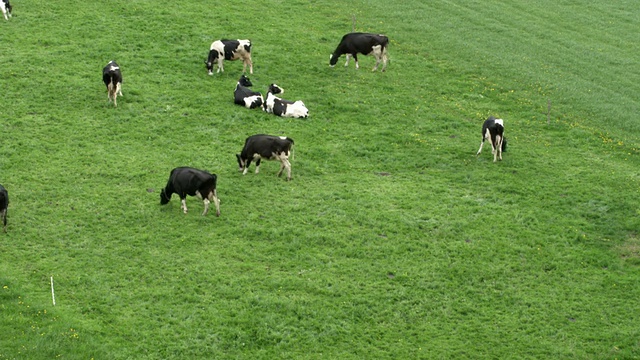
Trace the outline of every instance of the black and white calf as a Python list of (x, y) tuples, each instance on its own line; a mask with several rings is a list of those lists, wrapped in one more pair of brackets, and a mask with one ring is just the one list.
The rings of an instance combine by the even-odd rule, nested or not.
[(6, 233), (7, 219), (7, 214), (9, 199), (7, 190), (1, 185), (0, 186), (0, 218), (2, 219), (4, 232)]
[(476, 155), (480, 154), (484, 143), (486, 139), (489, 139), (492, 147), (492, 153), (494, 156), (494, 161), (495, 163), (498, 157), (502, 161), (502, 152), (506, 152), (507, 145), (507, 141), (504, 137), (504, 123), (502, 119), (497, 119), (491, 115), (483, 124), (482, 129), (482, 141), (479, 149)]
[(354, 57), (356, 69), (360, 68), (359, 67), (357, 56), (358, 52), (364, 55), (374, 55), (376, 62), (373, 71), (376, 71), (381, 60), (383, 64), (381, 71), (385, 71), (388, 59), (388, 53), (387, 51), (389, 40), (387, 36), (379, 34), (365, 33), (349, 33), (344, 35), (336, 49), (330, 57), (330, 63), (331, 67), (335, 66), (340, 56), (346, 53), (346, 61), (345, 66), (348, 66), (350, 56)]
[(259, 173), (259, 167), (262, 159), (267, 160), (276, 160), (281, 162), (281, 166), (277, 175), (281, 176), (283, 169), (287, 169), (287, 180), (291, 180), (291, 164), (289, 161), (289, 155), (294, 143), (293, 139), (287, 137), (259, 134), (248, 137), (240, 154), (236, 154), (237, 159), (239, 166), (239, 170), (243, 172), (243, 175), (247, 173), (250, 164), (252, 160), (256, 159), (256, 167), (255, 174)]
[(213, 74), (214, 61), (218, 66), (217, 72), (224, 72), (223, 61), (227, 59), (231, 61), (241, 59), (243, 62), (243, 72), (245, 74), (247, 65), (249, 66), (251, 75), (253, 73), (253, 69), (251, 57), (251, 44), (250, 40), (228, 40), (224, 39), (214, 41), (211, 45), (208, 58), (205, 62), (209, 75)]
[(181, 198), (181, 208), (185, 214), (187, 213), (186, 200), (186, 195), (195, 196), (204, 201), (204, 209), (203, 216), (208, 213), (210, 202), (213, 202), (216, 208), (216, 216), (220, 216), (219, 200), (217, 196), (216, 184), (217, 180), (217, 176), (206, 171), (188, 167), (179, 167), (172, 170), (166, 187), (161, 191), (160, 198), (160, 202), (162, 205), (166, 204), (170, 201), (172, 194), (176, 193)]
[(5, 19), (6, 20), (8, 20), (11, 16), (12, 18), (12, 7), (9, 0), (0, 0), (0, 10), (2, 13)]
[(275, 94), (280, 94), (284, 93), (284, 89), (275, 84), (271, 84), (268, 89), (263, 109), (268, 113), (272, 113), (278, 116), (284, 117), (303, 118), (309, 117), (308, 116), (309, 111), (301, 100), (298, 100), (294, 102), (277, 97)]
[(261, 93), (252, 91), (249, 87), (253, 85), (250, 80), (244, 75), (242, 75), (239, 80), (237, 84), (236, 88), (234, 92), (234, 103), (252, 109), (263, 106), (264, 101), (263, 97)]
[(103, 69), (103, 81), (107, 88), (108, 98), (110, 102), (112, 99), (114, 104), (117, 108), (117, 103), (116, 101), (117, 95), (123, 96), (121, 89), (122, 83), (122, 76), (119, 65), (114, 61), (110, 61)]

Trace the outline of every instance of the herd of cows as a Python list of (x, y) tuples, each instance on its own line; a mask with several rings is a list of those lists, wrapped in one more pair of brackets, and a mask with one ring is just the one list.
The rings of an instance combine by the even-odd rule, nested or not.
[[(214, 67), (218, 67), (216, 72), (224, 72), (224, 61), (243, 60), (243, 74), (240, 78), (234, 91), (234, 103), (250, 109), (261, 108), (264, 112), (283, 117), (307, 118), (309, 111), (301, 100), (293, 101), (285, 100), (277, 96), (285, 90), (276, 84), (269, 85), (266, 95), (250, 89), (253, 84), (244, 74), (247, 68), (253, 75), (253, 65), (251, 57), (251, 40), (223, 40), (215, 40), (211, 45), (205, 64), (209, 75), (213, 75)], [(220, 216), (220, 202), (216, 191), (217, 175), (204, 170), (188, 167), (178, 167), (171, 171), (167, 184), (160, 194), (160, 202), (163, 206), (169, 202), (173, 194), (177, 194), (181, 201), (182, 212), (187, 213), (186, 199), (187, 195), (196, 197), (203, 200), (204, 208), (202, 215), (207, 215), (211, 202), (216, 207), (216, 216)], [(255, 173), (259, 172), (261, 160), (275, 160), (281, 163), (278, 177), (286, 170), (287, 180), (291, 180), (291, 165), (289, 158), (294, 140), (288, 137), (257, 134), (248, 137), (240, 154), (236, 154), (240, 172), (246, 174), (252, 161), (255, 160)], [(374, 72), (382, 61), (382, 71), (386, 70), (388, 59), (387, 51), (389, 40), (385, 35), (366, 33), (349, 33), (344, 36), (330, 58), (330, 66), (334, 66), (341, 55), (346, 55), (347, 60), (345, 66), (347, 66), (351, 56), (355, 60), (356, 68), (359, 68), (357, 54), (372, 55), (377, 59), (373, 70)], [(107, 88), (108, 100), (117, 106), (117, 96), (122, 94), (122, 73), (116, 61), (110, 61), (103, 69), (103, 81)]]
[[(251, 58), (251, 42), (247, 40), (217, 40), (212, 43), (205, 65), (209, 75), (213, 74), (214, 65), (217, 65), (217, 72), (224, 72), (223, 60), (243, 60), (243, 74), (240, 78), (234, 91), (234, 103), (250, 109), (260, 108), (265, 112), (284, 117), (307, 118), (309, 111), (301, 100), (293, 101), (284, 100), (276, 96), (285, 92), (279, 85), (272, 84), (267, 88), (266, 98), (259, 92), (251, 90), (252, 83), (244, 74), (248, 65), (249, 71), (253, 75), (253, 64)], [(198, 197), (203, 200), (204, 208), (202, 215), (206, 215), (212, 201), (216, 209), (216, 215), (220, 216), (220, 202), (216, 191), (217, 176), (206, 171), (190, 167), (178, 167), (171, 171), (167, 184), (160, 194), (160, 204), (167, 204), (174, 193), (180, 197), (182, 211), (187, 214), (186, 195)], [(275, 160), (281, 162), (279, 177), (286, 168), (287, 180), (291, 180), (291, 164), (288, 158), (295, 141), (288, 137), (257, 134), (248, 137), (240, 154), (236, 155), (240, 171), (245, 175), (252, 161), (255, 160), (255, 173), (258, 173), (261, 160)], [(386, 70), (388, 59), (388, 37), (378, 34), (354, 32), (344, 35), (330, 58), (330, 66), (334, 67), (341, 55), (346, 55), (346, 67), (353, 56), (357, 70), (359, 67), (357, 54), (374, 55), (376, 62), (373, 70), (374, 72), (382, 61), (382, 71)], [(482, 125), (482, 141), (476, 156), (481, 153), (485, 140), (490, 140), (494, 161), (502, 159), (502, 152), (506, 150), (507, 142), (504, 136), (504, 121), (490, 116)], [(108, 100), (117, 107), (117, 95), (122, 96), (122, 73), (116, 61), (110, 61), (103, 69), (103, 81), (107, 88)], [(0, 218), (3, 223), (3, 231), (7, 231), (7, 211), (9, 199), (7, 190), (0, 184)], [(11, 17), (12, 8), (8, 0), (0, 0), (0, 8), (6, 21)]]

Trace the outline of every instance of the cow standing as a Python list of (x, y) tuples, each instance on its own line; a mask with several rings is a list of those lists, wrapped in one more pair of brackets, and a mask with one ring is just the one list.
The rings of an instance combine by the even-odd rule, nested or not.
[(374, 55), (376, 62), (373, 71), (376, 71), (381, 60), (383, 64), (381, 71), (385, 71), (388, 59), (388, 54), (387, 50), (389, 41), (388, 37), (384, 35), (368, 33), (350, 33), (345, 35), (344, 35), (336, 49), (330, 57), (330, 63), (331, 67), (335, 66), (339, 58), (342, 54), (346, 54), (346, 61), (345, 66), (348, 66), (350, 56), (354, 57), (356, 69), (359, 69), (357, 54), (360, 53), (364, 55)]
[(179, 167), (172, 170), (166, 187), (161, 191), (160, 198), (161, 205), (167, 204), (170, 200), (173, 193), (175, 193), (181, 198), (181, 208), (186, 215), (187, 211), (186, 200), (186, 195), (195, 196), (204, 201), (204, 209), (203, 216), (208, 213), (210, 202), (213, 202), (216, 208), (216, 216), (220, 216), (219, 201), (216, 188), (217, 176), (206, 171), (188, 167)]
[(287, 137), (259, 134), (248, 137), (240, 154), (236, 154), (237, 159), (239, 166), (239, 170), (243, 172), (243, 175), (247, 173), (250, 164), (253, 159), (256, 159), (256, 167), (255, 174), (259, 173), (259, 167), (262, 159), (267, 160), (276, 160), (281, 162), (280, 170), (277, 175), (281, 176), (283, 169), (287, 169), (287, 180), (291, 180), (291, 164), (289, 161), (289, 154), (294, 143), (293, 139)]
[(0, 218), (2, 219), (3, 225), (3, 229), (6, 234), (7, 231), (7, 214), (9, 199), (8, 195), (8, 191), (1, 185), (0, 186)]
[(271, 84), (268, 89), (265, 102), (264, 103), (263, 110), (268, 113), (272, 113), (278, 116), (284, 117), (301, 118), (307, 118), (309, 111), (301, 100), (298, 100), (294, 102), (277, 97), (275, 94), (282, 94), (285, 90), (275, 84)]
[(492, 147), (492, 153), (494, 156), (494, 162), (496, 162), (497, 158), (502, 161), (502, 152), (506, 152), (507, 145), (507, 141), (504, 137), (504, 123), (502, 119), (497, 119), (491, 115), (483, 124), (482, 129), (482, 139), (480, 147), (476, 155), (478, 156), (481, 152), (484, 143), (486, 139), (489, 139)]
[(12, 7), (9, 0), (0, 0), (0, 10), (2, 13), (5, 19), (6, 20), (7, 20), (12, 17)]
[(122, 76), (119, 65), (114, 61), (110, 61), (103, 69), (103, 81), (107, 88), (108, 97), (109, 101), (113, 100), (114, 106), (118, 107), (116, 101), (117, 95), (123, 96), (121, 89), (122, 85)]
[(218, 66), (217, 72), (224, 72), (223, 61), (227, 60), (231, 61), (235, 60), (242, 59), (243, 63), (243, 73), (245, 73), (247, 65), (249, 66), (251, 75), (253, 72), (253, 67), (251, 57), (251, 44), (250, 40), (215, 40), (211, 45), (208, 58), (205, 62), (209, 75), (213, 74), (214, 61)]
[(240, 105), (244, 106), (247, 108), (252, 109), (263, 106), (264, 100), (262, 94), (259, 92), (252, 91), (249, 87), (253, 85), (250, 80), (244, 75), (242, 75), (239, 80), (237, 84), (236, 88), (234, 92), (234, 103)]

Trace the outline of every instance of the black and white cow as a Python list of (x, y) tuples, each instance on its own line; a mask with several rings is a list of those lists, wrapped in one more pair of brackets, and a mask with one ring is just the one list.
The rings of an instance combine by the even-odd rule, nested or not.
[(122, 76), (120, 68), (115, 61), (110, 61), (103, 69), (103, 81), (107, 88), (108, 97), (109, 101), (113, 100), (114, 105), (117, 107), (116, 99), (117, 95), (123, 96), (121, 89), (122, 85)]
[(298, 100), (294, 102), (282, 99), (274, 95), (284, 93), (284, 89), (275, 84), (271, 84), (268, 89), (265, 102), (264, 103), (263, 110), (268, 113), (272, 113), (278, 116), (284, 117), (303, 118), (307, 118), (309, 111), (301, 100)]
[(2, 219), (4, 232), (6, 233), (7, 221), (7, 215), (9, 199), (7, 190), (1, 185), (0, 186), (0, 218)]
[(6, 20), (7, 20), (12, 17), (12, 7), (9, 0), (0, 0), (0, 10), (2, 13), (5, 19)]
[(249, 87), (253, 85), (250, 80), (244, 75), (242, 75), (239, 80), (237, 84), (236, 88), (234, 92), (234, 103), (252, 109), (263, 106), (264, 101), (263, 97), (261, 93), (252, 91)]
[(224, 39), (214, 41), (211, 45), (208, 58), (205, 62), (209, 75), (213, 74), (214, 61), (217, 62), (218, 67), (217, 72), (224, 72), (223, 61), (228, 60), (232, 61), (235, 60), (242, 59), (243, 63), (243, 73), (245, 73), (247, 65), (249, 65), (251, 74), (253, 74), (253, 67), (251, 57), (251, 44), (250, 40), (228, 40)]
[(237, 159), (239, 166), (239, 170), (243, 172), (243, 175), (247, 173), (250, 164), (252, 160), (256, 159), (256, 167), (255, 174), (259, 173), (259, 167), (262, 159), (267, 160), (276, 160), (281, 162), (281, 166), (277, 175), (281, 176), (283, 169), (287, 169), (287, 180), (291, 180), (291, 164), (289, 161), (289, 155), (294, 143), (293, 139), (287, 137), (259, 134), (248, 137), (240, 154), (236, 154)]
[(504, 137), (504, 124), (503, 119), (497, 119), (491, 115), (483, 124), (482, 129), (482, 141), (479, 149), (476, 155), (480, 154), (484, 143), (486, 139), (489, 139), (492, 147), (492, 153), (494, 156), (494, 161), (495, 163), (498, 157), (502, 161), (502, 152), (506, 152), (507, 145), (507, 141)]
[(160, 198), (161, 205), (167, 204), (170, 201), (172, 194), (176, 193), (181, 198), (181, 208), (186, 215), (187, 211), (186, 200), (186, 195), (195, 196), (204, 201), (204, 209), (203, 216), (208, 213), (210, 202), (213, 202), (216, 208), (216, 216), (220, 216), (219, 200), (217, 194), (216, 186), (217, 180), (217, 176), (206, 171), (188, 167), (179, 167), (172, 170), (166, 187), (161, 191)]
[(376, 62), (373, 71), (376, 71), (381, 60), (383, 64), (381, 71), (385, 71), (388, 59), (388, 53), (387, 51), (389, 40), (387, 36), (379, 34), (365, 33), (357, 33), (355, 32), (344, 35), (336, 49), (330, 57), (330, 63), (331, 67), (335, 66), (340, 56), (346, 53), (346, 61), (345, 66), (348, 66), (350, 56), (354, 57), (356, 69), (359, 69), (357, 54), (372, 55), (376, 58)]

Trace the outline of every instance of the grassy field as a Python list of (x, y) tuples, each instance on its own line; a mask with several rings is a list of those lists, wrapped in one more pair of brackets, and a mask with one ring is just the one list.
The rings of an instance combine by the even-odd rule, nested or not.
[[(632, 1), (391, 1), (339, 2), (270, 0), (251, 4), (199, 2), (166, 4), (150, 1), (57, 1), (14, 0), (14, 18), (0, 23), (0, 181), (10, 192), (8, 233), (0, 233), (0, 359), (564, 359), (640, 359), (640, 121), (640, 51), (637, 39), (640, 3)], [(309, 119), (286, 119), (233, 105), (232, 92), (243, 68), (240, 62), (226, 62), (224, 73), (207, 76), (204, 63), (211, 41), (221, 38), (252, 39), (255, 90), (265, 91), (270, 82), (284, 87), (283, 99), (302, 99), (310, 110)], [(222, 216), (201, 216), (202, 201), (188, 198), (189, 214), (183, 215), (177, 198), (160, 207), (159, 195), (172, 167), (195, 166), (217, 174)], [(296, 141), (292, 182), (275, 177), (279, 164), (266, 161), (259, 174), (240, 175), (235, 158), (247, 136), (258, 133), (289, 136)], [(371, 72), (375, 59), (362, 56), (359, 69), (328, 66), (329, 57), (342, 35), (350, 31), (355, 16), (355, 30), (388, 34), (391, 61), (386, 72)], [(502, 162), (493, 164), (489, 146), (476, 158), (482, 122), (490, 115), (504, 118), (509, 147)], [(100, 69), (111, 59), (120, 63), (125, 81), (117, 109), (108, 103)], [(50, 277), (54, 277), (56, 305), (52, 304)]]

